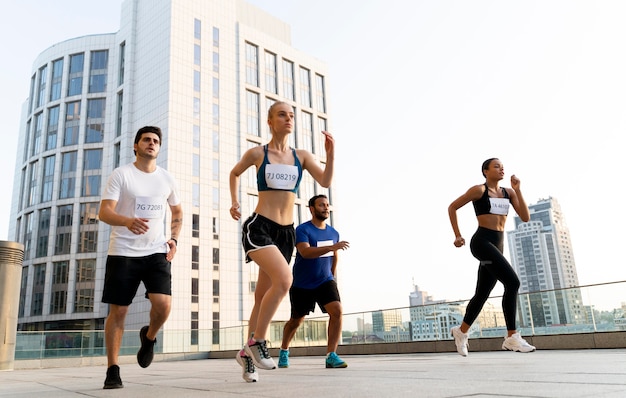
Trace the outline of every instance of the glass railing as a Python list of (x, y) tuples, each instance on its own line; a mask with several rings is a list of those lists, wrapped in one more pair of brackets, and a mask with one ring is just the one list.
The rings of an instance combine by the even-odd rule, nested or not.
[[(598, 332), (626, 331), (626, 281), (620, 281), (572, 288), (540, 291), (519, 295), (517, 321), (520, 332), (526, 336), (589, 333)], [(450, 339), (450, 328), (461, 322), (467, 304), (466, 300), (453, 302), (443, 301), (417, 306), (344, 314), (341, 344), (394, 343), (400, 342), (445, 340)], [(71, 331), (17, 332), (15, 360), (57, 358), (105, 356), (104, 331)], [(235, 350), (242, 347), (246, 331), (245, 325), (215, 330), (169, 330), (160, 332), (155, 353), (181, 353)], [(470, 331), (470, 337), (502, 337), (506, 330), (501, 304), (501, 295), (489, 299)], [(327, 339), (328, 316), (315, 317), (306, 318), (290, 345), (292, 347), (325, 346)], [(126, 330), (119, 355), (135, 355), (140, 344), (137, 330)], [(273, 321), (270, 330), (270, 346), (279, 347), (285, 321)]]

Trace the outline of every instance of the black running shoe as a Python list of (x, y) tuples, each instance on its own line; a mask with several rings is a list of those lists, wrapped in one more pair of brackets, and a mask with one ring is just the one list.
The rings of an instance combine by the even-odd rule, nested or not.
[(120, 369), (118, 365), (112, 365), (107, 369), (105, 382), (104, 383), (103, 389), (114, 389), (123, 388), (123, 384), (120, 375)]
[(138, 363), (142, 368), (146, 368), (150, 365), (153, 360), (154, 354), (154, 346), (158, 340), (155, 339), (151, 341), (147, 337), (147, 333), (150, 326), (144, 326), (140, 331), (141, 346), (137, 354), (137, 359)]

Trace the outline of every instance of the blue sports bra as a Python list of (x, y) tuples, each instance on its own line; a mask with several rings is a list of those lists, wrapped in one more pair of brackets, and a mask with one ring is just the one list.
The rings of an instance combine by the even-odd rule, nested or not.
[(292, 147), (292, 152), (295, 160), (294, 165), (278, 164), (273, 164), (269, 162), (268, 155), (268, 144), (264, 145), (264, 159), (257, 172), (257, 187), (259, 192), (273, 190), (289, 191), (296, 193), (302, 178), (302, 167), (295, 150)]
[(510, 200), (508, 193), (504, 187), (501, 188), (504, 198), (490, 198), (488, 194), (488, 188), (485, 183), (485, 190), (481, 198), (473, 202), (474, 207), (476, 216), (487, 214), (508, 215)]

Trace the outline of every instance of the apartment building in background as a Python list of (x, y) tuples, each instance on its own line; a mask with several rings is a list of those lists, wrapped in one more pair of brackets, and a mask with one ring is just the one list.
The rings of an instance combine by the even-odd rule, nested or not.
[(578, 286), (579, 284), (570, 233), (558, 202), (555, 198), (549, 197), (529, 206), (531, 220), (525, 223), (515, 215), (515, 230), (507, 232), (508, 245), (512, 263), (521, 281), (520, 293), (539, 292), (529, 295), (519, 295), (518, 318), (521, 324), (527, 327), (547, 327), (588, 322), (588, 311), (583, 304), (580, 289), (558, 290)]

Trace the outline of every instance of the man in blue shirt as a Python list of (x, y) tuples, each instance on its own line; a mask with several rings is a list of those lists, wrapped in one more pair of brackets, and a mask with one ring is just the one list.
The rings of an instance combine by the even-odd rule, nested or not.
[(349, 248), (349, 242), (339, 240), (339, 234), (332, 226), (325, 224), (330, 214), (330, 207), (328, 199), (325, 195), (316, 195), (309, 200), (309, 208), (313, 219), (300, 225), (296, 229), (296, 258), (293, 268), (293, 282), (289, 292), (291, 305), (291, 316), (284, 328), (278, 367), (285, 368), (289, 366), (289, 344), (307, 314), (314, 311), (316, 302), (324, 314), (329, 313), (327, 356), (326, 361), (326, 368), (344, 368), (348, 366), (336, 353), (337, 348), (341, 334), (342, 320), (342, 308), (336, 280), (337, 251)]

